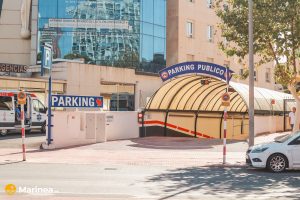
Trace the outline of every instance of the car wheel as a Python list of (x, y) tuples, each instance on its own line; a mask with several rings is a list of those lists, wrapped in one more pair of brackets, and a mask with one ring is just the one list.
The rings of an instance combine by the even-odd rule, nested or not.
[(31, 129), (27, 129), (29, 130), (25, 130), (25, 134), (30, 134), (31, 133)]
[(270, 156), (267, 162), (267, 168), (273, 172), (278, 173), (285, 171), (285, 170), (288, 166), (288, 161), (286, 157), (284, 155), (280, 154), (274, 154)]
[(4, 129), (3, 128), (0, 132), (0, 136), (6, 136), (8, 132), (8, 130)]

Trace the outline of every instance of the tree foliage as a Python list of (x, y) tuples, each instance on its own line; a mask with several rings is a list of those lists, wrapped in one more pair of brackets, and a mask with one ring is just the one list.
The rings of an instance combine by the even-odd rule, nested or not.
[[(254, 52), (260, 60), (256, 60), (256, 66), (275, 61), (275, 78), (277, 82), (285, 86), (294, 82), (296, 76), (300, 74), (299, 64), (300, 52), (300, 0), (253, 0), (254, 8), (253, 7), (254, 35)], [(222, 35), (227, 40), (220, 43), (220, 47), (227, 56), (237, 56), (240, 60), (240, 62), (244, 61), (248, 53), (248, 0), (216, 0), (216, 13), (222, 22), (219, 25)]]
[(84, 59), (84, 63), (90, 63), (92, 61), (88, 56), (79, 54), (78, 54), (71, 53), (66, 55), (65, 54), (64, 59), (68, 59), (72, 60), (77, 59)]

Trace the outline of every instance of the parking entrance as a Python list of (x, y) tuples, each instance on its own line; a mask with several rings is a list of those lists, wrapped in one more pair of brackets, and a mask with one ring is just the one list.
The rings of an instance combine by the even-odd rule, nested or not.
[[(205, 138), (223, 138), (223, 113), (224, 109), (221, 98), (227, 87), (226, 81), (219, 77), (215, 76), (210, 73), (196, 73), (188, 69), (187, 73), (181, 72), (178, 76), (172, 75), (171, 79), (166, 80), (165, 84), (157, 91), (154, 94), (148, 102), (143, 114), (143, 118), (140, 131), (141, 136), (183, 136)], [(292, 99), (291, 95), (262, 88), (255, 87), (255, 134), (270, 132), (277, 132), (285, 130), (283, 122), (284, 120), (284, 107), (288, 110), (292, 107), (294, 103), (283, 104), (285, 99)], [(230, 82), (229, 86), (230, 104), (227, 108), (228, 112), (227, 125), (228, 134), (227, 138), (232, 139), (244, 139), (248, 138), (248, 109), (249, 89), (248, 85), (234, 82)], [(167, 79), (174, 68), (188, 65), (196, 67), (203, 65), (202, 61), (192, 63), (183, 63), (167, 68), (161, 72), (162, 80)], [(204, 63), (208, 66), (214, 67), (214, 64)], [(216, 71), (212, 68), (209, 69)]]

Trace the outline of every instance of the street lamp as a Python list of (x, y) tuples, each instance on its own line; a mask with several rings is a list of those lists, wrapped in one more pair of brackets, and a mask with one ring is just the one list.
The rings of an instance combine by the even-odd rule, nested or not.
[(254, 144), (254, 60), (253, 41), (253, 0), (248, 0), (248, 5), (249, 13), (248, 17), (249, 25), (248, 29), (249, 33), (249, 112), (249, 146), (253, 146)]

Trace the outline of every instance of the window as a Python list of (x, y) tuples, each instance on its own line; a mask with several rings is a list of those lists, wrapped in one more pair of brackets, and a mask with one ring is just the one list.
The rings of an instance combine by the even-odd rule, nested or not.
[(214, 58), (212, 58), (208, 57), (207, 60), (208, 62), (213, 63), (214, 62)]
[(194, 61), (194, 55), (190, 54), (187, 54), (187, 59), (185, 60), (190, 61)]
[(271, 81), (271, 70), (272, 69), (268, 68), (266, 70), (265, 76), (266, 82), (270, 83)]
[(239, 71), (239, 75), (242, 76), (244, 73), (244, 69), (240, 69)]
[(2, 7), (3, 3), (3, 0), (0, 0), (0, 18), (1, 16)]
[(12, 98), (13, 97), (0, 97), (0, 110), (11, 110), (13, 109)]
[(226, 67), (230, 67), (230, 62), (228, 61), (224, 61), (224, 66)]
[(39, 112), (43, 111), (44, 113), (45, 108), (42, 103), (38, 100), (34, 99), (33, 102), (33, 107), (34, 111)]
[(228, 46), (229, 43), (227, 39), (226, 39), (224, 36), (223, 41), (224, 46)]
[(299, 137), (295, 139), (288, 144), (290, 145), (300, 145), (300, 137)]
[(186, 26), (187, 30), (187, 37), (192, 38), (193, 36), (193, 22), (187, 22)]
[(213, 27), (212, 25), (209, 25), (207, 31), (208, 40), (209, 42), (213, 42), (213, 30), (214, 32)]
[(257, 81), (257, 71), (255, 69), (254, 74), (254, 81)]
[(213, 0), (207, 0), (207, 4), (208, 8), (213, 8)]

